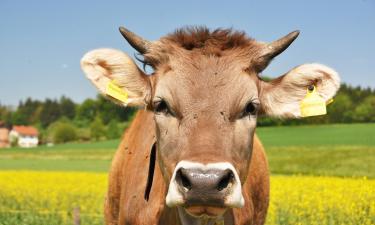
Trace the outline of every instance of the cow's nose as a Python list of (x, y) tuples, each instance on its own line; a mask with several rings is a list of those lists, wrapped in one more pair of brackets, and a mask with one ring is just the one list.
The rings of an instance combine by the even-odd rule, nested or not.
[(171, 179), (166, 197), (166, 204), (170, 207), (178, 206), (187, 207), (195, 206), (200, 207), (210, 206), (222, 208), (234, 208), (243, 207), (244, 203), (244, 199), (242, 193), (241, 182), (235, 169), (231, 163), (223, 162), (204, 164), (184, 160), (179, 162), (176, 166)]
[(184, 191), (194, 191), (213, 192), (222, 191), (228, 187), (234, 180), (234, 175), (232, 171), (228, 169), (224, 170), (216, 170), (202, 171), (198, 169), (188, 169), (180, 168), (176, 174), (176, 182), (182, 187)]
[(225, 196), (228, 195), (229, 190), (230, 192), (231, 187), (235, 181), (235, 177), (233, 171), (229, 169), (222, 170), (220, 169), (216, 169), (204, 170), (192, 168), (187, 169), (181, 168), (176, 172), (176, 176), (175, 178), (181, 193), (184, 193), (187, 205), (223, 205)]

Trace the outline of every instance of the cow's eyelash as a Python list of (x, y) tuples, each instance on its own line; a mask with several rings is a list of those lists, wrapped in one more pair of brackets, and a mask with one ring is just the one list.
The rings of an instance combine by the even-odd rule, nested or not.
[(164, 113), (162, 114), (168, 115), (175, 116), (175, 114), (168, 103), (168, 102), (163, 99), (157, 99), (159, 100), (154, 101), (153, 106), (154, 112), (159, 114)]
[(243, 108), (241, 112), (239, 117), (240, 119), (249, 116), (256, 116), (259, 109), (260, 103), (258, 101), (254, 100), (249, 100)]

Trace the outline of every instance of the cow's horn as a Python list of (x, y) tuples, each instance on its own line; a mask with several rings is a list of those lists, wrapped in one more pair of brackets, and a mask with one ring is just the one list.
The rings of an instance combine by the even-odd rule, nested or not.
[(122, 35), (132, 47), (138, 51), (139, 53), (144, 54), (148, 52), (151, 45), (151, 42), (146, 40), (132, 32), (125, 28), (121, 26), (120, 28), (119, 26), (119, 30)]
[(260, 56), (261, 62), (261, 70), (263, 70), (268, 64), (272, 59), (281, 53), (288, 48), (293, 41), (297, 38), (299, 34), (299, 30), (296, 30), (281, 38), (271, 43), (265, 44), (263, 51), (262, 51)]

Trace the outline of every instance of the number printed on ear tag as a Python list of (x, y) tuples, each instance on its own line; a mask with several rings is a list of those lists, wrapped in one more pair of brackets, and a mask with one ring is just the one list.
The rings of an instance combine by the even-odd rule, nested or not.
[(109, 97), (110, 96), (115, 99), (124, 103), (126, 103), (128, 99), (128, 95), (126, 91), (119, 87), (115, 82), (116, 81), (109, 81), (106, 88), (106, 93)]
[(312, 85), (307, 88), (307, 93), (304, 99), (301, 101), (300, 106), (301, 115), (302, 117), (306, 117), (322, 115), (327, 114), (326, 107), (326, 102), (318, 93), (315, 86), (316, 85)]

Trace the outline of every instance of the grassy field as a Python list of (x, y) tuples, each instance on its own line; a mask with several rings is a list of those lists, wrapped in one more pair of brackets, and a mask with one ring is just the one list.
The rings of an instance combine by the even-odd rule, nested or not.
[(11, 170), (15, 169), (28, 170), (26, 169), (35, 170), (62, 171), (79, 171), (102, 172), (107, 172), (112, 158), (120, 140), (111, 140), (113, 141), (108, 141), (93, 143), (73, 143), (58, 145), (51, 147), (42, 146), (37, 148), (29, 149), (16, 148), (8, 149), (0, 149), (0, 170)]
[(296, 146), (369, 146), (375, 146), (375, 123), (371, 124), (345, 124), (323, 125), (295, 126), (265, 127), (258, 128), (257, 132), (266, 147)]
[[(271, 202), (267, 225), (306, 224), (375, 224), (375, 124), (352, 124), (348, 125), (330, 125), (287, 127), (270, 127), (258, 128), (257, 131), (266, 149), (272, 175), (271, 180)], [(120, 140), (102, 142), (78, 144), (74, 143), (49, 147), (44, 146), (33, 149), (0, 149), (0, 225), (21, 224), (29, 225), (46, 224), (72, 224), (72, 209), (77, 206), (81, 206), (82, 218), (82, 224), (102, 224), (103, 220), (101, 212), (106, 185), (107, 172), (114, 153)]]
[(265, 147), (269, 161), (271, 172), (275, 174), (296, 174), (334, 176), (351, 177), (364, 177), (375, 178), (375, 124), (343, 124), (339, 125), (327, 125), (284, 127), (263, 127), (256, 130)]

